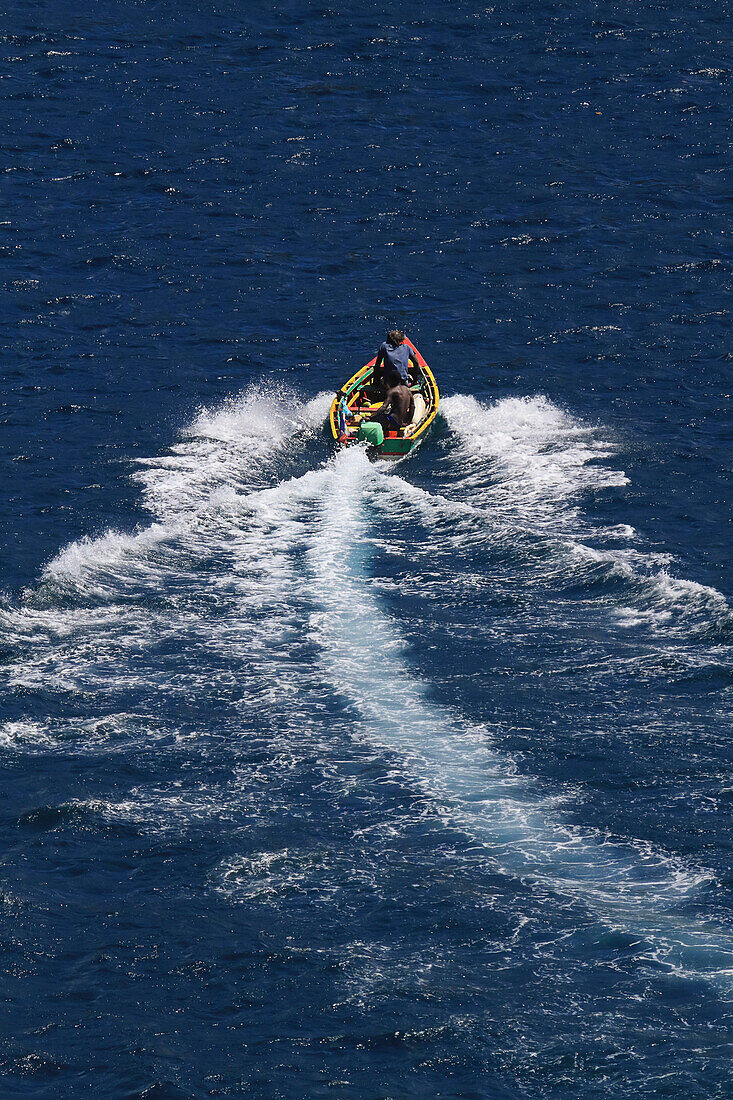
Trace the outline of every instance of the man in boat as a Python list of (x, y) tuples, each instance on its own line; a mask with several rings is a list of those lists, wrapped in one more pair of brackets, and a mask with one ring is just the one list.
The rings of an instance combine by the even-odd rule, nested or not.
[(373, 370), (372, 387), (382, 393), (401, 384), (407, 387), (410, 381), (409, 370), (410, 363), (417, 371), (418, 367), (418, 361), (413, 351), (405, 341), (405, 334), (399, 330), (391, 330), (387, 335), (378, 352)]
[(400, 382), (387, 391), (383, 405), (370, 419), (381, 424), (385, 434), (390, 431), (404, 427), (411, 422), (414, 415), (414, 400), (408, 384)]

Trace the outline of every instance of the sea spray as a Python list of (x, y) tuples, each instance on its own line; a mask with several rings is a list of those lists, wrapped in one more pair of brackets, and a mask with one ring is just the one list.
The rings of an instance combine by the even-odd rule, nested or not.
[(325, 490), (318, 532), (309, 553), (315, 592), (324, 612), (314, 615), (312, 631), (323, 652), (323, 667), (335, 690), (357, 707), (362, 721), (362, 735), (403, 759), (406, 774), (418, 782), (437, 803), (449, 806), (451, 819), (486, 846), (488, 856), (504, 873), (523, 877), (584, 903), (604, 924), (645, 938), (656, 958), (678, 973), (689, 973), (712, 980), (726, 996), (733, 997), (733, 939), (723, 930), (690, 925), (674, 912), (709, 876), (648, 845), (606, 840), (592, 830), (572, 826), (518, 774), (510, 758), (493, 747), (489, 730), (462, 721), (460, 714), (431, 702), (427, 687), (404, 658), (405, 645), (394, 622), (381, 610), (368, 575), (370, 498), (390, 492), (388, 486), (374, 487), (374, 476), (362, 453), (344, 454), (333, 466)]
[[(18, 654), (6, 669), (11, 686), (56, 695), (83, 691), (114, 708), (124, 693), (143, 692), (142, 699), (204, 698), (212, 689), (227, 699), (235, 686), (250, 706), (287, 708), (324, 690), (348, 701), (360, 716), (355, 731), (379, 750), (398, 754), (407, 781), (421, 786), (434, 808), (482, 844), (488, 864), (586, 905), (603, 922), (643, 937), (670, 967), (719, 980), (729, 964), (730, 945), (726, 934), (699, 925), (686, 928), (677, 910), (709, 877), (646, 842), (608, 841), (593, 830), (577, 827), (493, 742), (490, 728), (464, 720), (459, 711), (433, 702), (428, 684), (414, 674), (403, 633), (383, 609), (368, 569), (373, 540), (372, 515), (399, 514), (406, 501), (440, 522), (434, 533), (447, 563), (458, 548), (455, 519), (479, 530), (490, 560), (495, 545), (514, 550), (520, 529), (526, 550), (549, 535), (532, 527), (531, 495), (548, 501), (548, 483), (556, 486), (553, 506), (558, 512), (583, 496), (583, 469), (606, 486), (615, 479), (578, 455), (564, 463), (575, 479), (573, 491), (543, 471), (537, 482), (526, 454), (549, 446), (544, 428), (534, 445), (536, 425), (520, 403), (522, 433), (510, 423), (513, 407), (488, 411), (511, 429), (494, 443), (498, 464), (492, 475), (476, 458), (473, 477), (457, 486), (449, 477), (434, 494), (409, 485), (409, 462), (392, 472), (371, 465), (360, 448), (341, 454), (320, 467), (261, 486), (261, 471), (283, 445), (276, 433), (269, 451), (231, 443), (225, 412), (221, 443), (206, 441), (201, 465), (192, 456), (180, 483), (169, 481), (165, 458), (150, 466), (167, 490), (156, 498), (161, 518), (130, 535), (112, 533), (68, 547), (48, 566), (42, 588), (22, 605), (3, 609), (4, 622)], [(199, 800), (142, 790), (106, 805), (105, 814), (153, 820), (175, 803), (179, 821), (195, 803), (195, 817), (226, 814), (239, 798), (237, 786), (222, 786)], [(563, 437), (564, 415), (542, 404), (540, 424), (551, 425), (556, 451), (573, 450), (576, 428)], [(7, 743), (41, 743), (51, 727), (37, 721), (33, 727), (10, 726)], [(525, 480), (501, 457), (520, 435)], [(304, 637), (323, 656), (319, 665), (303, 652)], [(307, 407), (315, 421), (326, 397)], [(488, 505), (498, 494), (507, 506), (494, 512)], [(300, 444), (303, 460), (307, 455), (308, 429)], [(513, 514), (510, 506), (516, 485), (521, 489)], [(481, 407), (465, 398), (474, 418)], [(185, 643), (184, 660), (171, 648)], [(244, 442), (260, 434), (260, 420)], [(103, 607), (84, 606), (101, 598)]]

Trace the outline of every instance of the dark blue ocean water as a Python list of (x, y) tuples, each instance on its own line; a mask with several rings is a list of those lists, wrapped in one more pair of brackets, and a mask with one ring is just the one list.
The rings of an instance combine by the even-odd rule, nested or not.
[[(252, 3), (243, 5), (13, 3), (2, 24), (2, 522), (0, 529), (2, 684), (2, 1096), (28, 1097), (487, 1100), (730, 1096), (733, 986), (730, 447), (732, 251), (731, 10), (712, 0), (587, 3)], [(435, 370), (443, 400), (432, 435), (411, 458), (388, 467), (333, 450), (322, 427), (331, 392), (369, 358), (391, 326), (403, 326)]]

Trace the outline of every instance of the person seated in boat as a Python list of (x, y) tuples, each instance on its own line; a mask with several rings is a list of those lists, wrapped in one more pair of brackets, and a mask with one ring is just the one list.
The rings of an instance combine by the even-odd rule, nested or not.
[(379, 348), (373, 370), (372, 386), (377, 392), (384, 393), (389, 389), (400, 385), (409, 386), (410, 382), (409, 365), (418, 370), (418, 361), (413, 350), (405, 341), (405, 334), (399, 330), (392, 330), (387, 333), (386, 339)]
[(400, 381), (399, 383), (388, 390), (381, 408), (368, 419), (380, 423), (385, 434), (391, 431), (402, 428), (412, 421), (415, 407), (413, 396), (408, 385)]

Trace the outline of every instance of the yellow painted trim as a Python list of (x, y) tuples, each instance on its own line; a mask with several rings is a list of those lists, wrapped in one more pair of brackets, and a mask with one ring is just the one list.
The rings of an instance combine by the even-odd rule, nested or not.
[[(332, 434), (334, 439), (338, 440), (338, 432), (336, 424), (336, 411), (338, 402), (335, 397), (332, 402), (329, 414)], [(347, 389), (357, 382), (358, 379), (368, 371), (372, 369), (371, 365), (365, 365), (351, 377), (341, 389)]]

